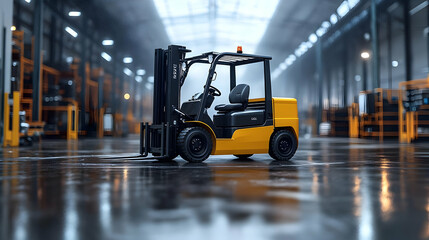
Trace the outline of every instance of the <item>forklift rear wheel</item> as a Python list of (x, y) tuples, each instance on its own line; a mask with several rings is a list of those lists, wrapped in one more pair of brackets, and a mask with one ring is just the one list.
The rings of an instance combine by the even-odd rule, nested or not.
[(181, 157), (189, 162), (202, 162), (208, 158), (211, 153), (212, 149), (212, 140), (210, 134), (204, 129), (200, 127), (189, 127), (181, 131), (177, 140), (177, 146), (179, 150), (179, 153)]
[(240, 159), (244, 159), (242, 160), (250, 158), (250, 157), (254, 155), (252, 154), (248, 154), (238, 155), (234, 154), (234, 156)]
[(294, 155), (297, 149), (298, 143), (295, 134), (289, 130), (284, 129), (276, 132), (274, 134), (270, 142), (270, 148), (269, 153), (271, 157), (277, 160), (282, 161), (286, 161), (291, 159)]

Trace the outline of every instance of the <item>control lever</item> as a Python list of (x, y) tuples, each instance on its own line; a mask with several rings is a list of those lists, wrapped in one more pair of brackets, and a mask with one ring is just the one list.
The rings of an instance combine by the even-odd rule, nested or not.
[(174, 105), (172, 107), (174, 111), (187, 120), (192, 120), (192, 118), (186, 114), (177, 109)]

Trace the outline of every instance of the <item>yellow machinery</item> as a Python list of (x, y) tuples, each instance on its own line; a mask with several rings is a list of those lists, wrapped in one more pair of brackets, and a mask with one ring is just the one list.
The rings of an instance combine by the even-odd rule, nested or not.
[[(43, 132), (43, 128), (44, 124), (41, 120), (36, 122), (32, 120), (33, 108), (33, 97), (32, 99), (33, 92), (33, 88), (27, 84), (31, 79), (28, 78), (33, 72), (33, 50), (31, 59), (24, 57), (24, 31), (14, 31), (12, 35), (13, 45), (12, 53), (13, 67), (13, 73), (15, 79), (12, 83), (13, 91), (19, 91), (20, 95), (20, 106), (19, 108), (21, 111), (25, 111), (25, 120), (29, 125), (29, 129), (28, 134), (30, 137), (35, 136), (40, 136)], [(41, 115), (42, 113), (41, 108), (39, 108), (39, 119), (41, 119)], [(43, 88), (39, 87), (39, 95), (41, 96)], [(42, 71), (40, 71), (40, 77), (42, 80), (43, 67), (42, 65)], [(37, 104), (42, 105), (42, 98)]]
[[(140, 152), (144, 157), (151, 153), (161, 159), (173, 159), (178, 155), (190, 162), (202, 162), (212, 154), (217, 155), (231, 154), (241, 158), (249, 157), (254, 154), (269, 153), (272, 158), (279, 160), (288, 160), (293, 157), (298, 146), (299, 124), (296, 99), (272, 98), (270, 70), (270, 57), (246, 54), (242, 53), (241, 48), (235, 53), (219, 53), (211, 52), (189, 58), (185, 58), (186, 53), (191, 51), (182, 46), (172, 45), (167, 50), (159, 49), (155, 50), (155, 60), (153, 124), (142, 123)], [(263, 64), (264, 76), (264, 98), (254, 99), (249, 99), (250, 85), (236, 83), (236, 68), (245, 65), (257, 63)], [(192, 64), (205, 64), (209, 66), (209, 72), (206, 81), (202, 83), (205, 92), (195, 95), (188, 102), (180, 103), (180, 92)], [(215, 98), (221, 95), (221, 91), (212, 85), (217, 76), (216, 67), (220, 65), (227, 66), (230, 70), (230, 82), (229, 103), (219, 105), (214, 108), (217, 112), (212, 119), (206, 111), (210, 109)]]
[(369, 91), (361, 92), (359, 99), (359, 109), (360, 117), (359, 126), (360, 124), (359, 133), (360, 137), (378, 138), (381, 142), (386, 137), (398, 137), (398, 107), (399, 91), (397, 90), (377, 88), (374, 92)]
[[(45, 101), (42, 110), (42, 119), (47, 123), (50, 117), (52, 117), (51, 113), (55, 114), (57, 117), (64, 113), (66, 114), (65, 122), (61, 119), (56, 119), (55, 125), (60, 128), (65, 126), (63, 131), (57, 128), (53, 129), (45, 129), (44, 134), (48, 136), (60, 136), (64, 134), (68, 140), (73, 140), (78, 138), (78, 105), (77, 101), (71, 98), (65, 98), (61, 100), (62, 104), (54, 105), (47, 105)], [(53, 68), (44, 65), (43, 77), (42, 90), (44, 97), (49, 93), (49, 86), (59, 86), (59, 81), (63, 74), (59, 71)], [(61, 89), (57, 94), (63, 95), (65, 90)]]
[[(423, 91), (424, 92), (428, 93), (429, 85), (429, 75), (428, 78), (424, 79), (415, 80), (402, 82), (399, 85), (400, 90), (399, 99), (399, 131), (400, 141), (405, 143), (409, 143), (416, 140), (420, 137), (429, 137), (429, 133), (419, 133), (418, 129), (420, 126), (429, 127), (429, 104), (427, 94), (425, 98)], [(405, 103), (408, 107), (403, 107)]]
[[(66, 136), (68, 140), (73, 140), (78, 139), (78, 109), (77, 104), (76, 102), (72, 102), (66, 106), (44, 106), (43, 109), (44, 113), (46, 113), (50, 111), (61, 112), (66, 112), (67, 116), (67, 121)], [(60, 135), (61, 133), (60, 131), (56, 130), (54, 131), (45, 131), (46, 136), (47, 135)]]
[[(13, 31), (13, 37), (14, 47), (12, 52), (13, 66), (13, 72), (15, 80), (12, 85), (13, 89), (19, 93), (18, 110), (25, 111), (25, 120), (29, 125), (28, 136), (33, 137), (43, 135), (59, 135), (63, 132), (56, 129), (52, 129), (44, 130), (47, 121), (50, 117), (52, 112), (66, 112), (67, 116), (67, 124), (66, 131), (67, 139), (77, 139), (77, 107), (77, 102), (73, 99), (62, 99), (67, 103), (66, 106), (47, 106), (42, 103), (42, 97), (40, 97), (38, 104), (33, 102), (33, 88), (31, 78), (34, 68), (33, 64), (34, 54), (32, 49), (32, 58), (31, 59), (24, 57), (24, 32), (20, 31)], [(41, 65), (40, 78), (39, 96), (41, 96), (48, 93), (50, 86), (59, 84), (59, 81), (63, 74), (62, 72), (46, 65)], [(35, 104), (39, 105), (38, 119), (42, 121), (33, 122), (33, 108)], [(62, 124), (60, 120), (57, 124)]]

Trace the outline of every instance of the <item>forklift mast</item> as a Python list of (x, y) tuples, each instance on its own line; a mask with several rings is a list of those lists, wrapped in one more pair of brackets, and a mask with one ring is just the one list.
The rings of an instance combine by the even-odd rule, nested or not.
[(186, 52), (191, 52), (186, 47), (174, 45), (168, 47), (168, 50), (158, 49), (155, 50), (155, 62), (154, 85), (153, 119), (153, 124), (167, 123), (172, 124), (175, 120), (178, 121), (180, 117), (173, 113), (175, 108), (177, 108), (180, 103), (180, 77), (182, 70), (181, 64), (185, 58)]
[(180, 100), (180, 80), (182, 72), (182, 64), (185, 58), (186, 53), (191, 51), (182, 46), (170, 45), (167, 50), (161, 49), (155, 49), (154, 83), (153, 114), (153, 124), (149, 128), (148, 124), (141, 126), (142, 130), (151, 131), (151, 133), (146, 135), (151, 139), (146, 139), (144, 140), (150, 144), (145, 147), (141, 146), (141, 153), (146, 155), (148, 151), (153, 153), (158, 156), (165, 157), (174, 155), (176, 151), (175, 144), (177, 131), (176, 130), (180, 117), (175, 111), (175, 109), (179, 108)]

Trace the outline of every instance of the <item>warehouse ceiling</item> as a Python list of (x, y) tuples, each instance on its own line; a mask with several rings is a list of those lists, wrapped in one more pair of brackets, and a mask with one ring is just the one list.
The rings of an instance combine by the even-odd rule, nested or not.
[(140, 49), (129, 49), (130, 53), (127, 54), (141, 54), (144, 61), (144, 63), (149, 70), (153, 68), (153, 53), (155, 48), (166, 47), (170, 42), (162, 22), (159, 17), (156, 9), (153, 0), (124, 0), (120, 1), (116, 0), (95, 0), (95, 4), (103, 7), (110, 16), (114, 22), (117, 22), (125, 28), (126, 36), (130, 41), (130, 46), (138, 45)]
[(267, 0), (263, 1), (255, 0), (209, 0), (205, 1), (197, 0), (155, 0), (155, 5), (163, 22), (171, 42), (182, 45), (186, 45), (196, 53), (212, 51), (234, 51), (237, 45), (243, 45), (250, 52), (254, 52), (264, 33), (277, 7), (279, 0)]
[(293, 53), (298, 46), (304, 41), (307, 41), (310, 34), (315, 33), (323, 21), (329, 21), (330, 16), (334, 13), (343, 1), (339, 0), (287, 0), (285, 1), (280, 1), (277, 9), (272, 19), (267, 28), (267, 30), (258, 47), (257, 52), (265, 53), (269, 55), (273, 56), (273, 62), (276, 63), (283, 61), (286, 56)]
[(329, 20), (329, 16), (334, 13), (342, 1), (338, 0), (268, 0), (264, 1), (252, 0), (185, 0), (181, 1), (173, 0), (127, 0), (123, 1), (111, 0), (95, 0), (95, 3), (103, 7), (113, 18), (127, 28), (127, 37), (140, 46), (139, 52), (149, 56), (143, 56), (147, 65), (151, 69), (152, 53), (155, 48), (165, 47), (170, 43), (185, 45), (196, 53), (214, 50), (219, 51), (234, 51), (236, 45), (243, 45), (245, 51), (271, 55), (280, 62), (297, 48), (300, 43), (308, 38), (309, 34), (314, 33), (323, 21)]

